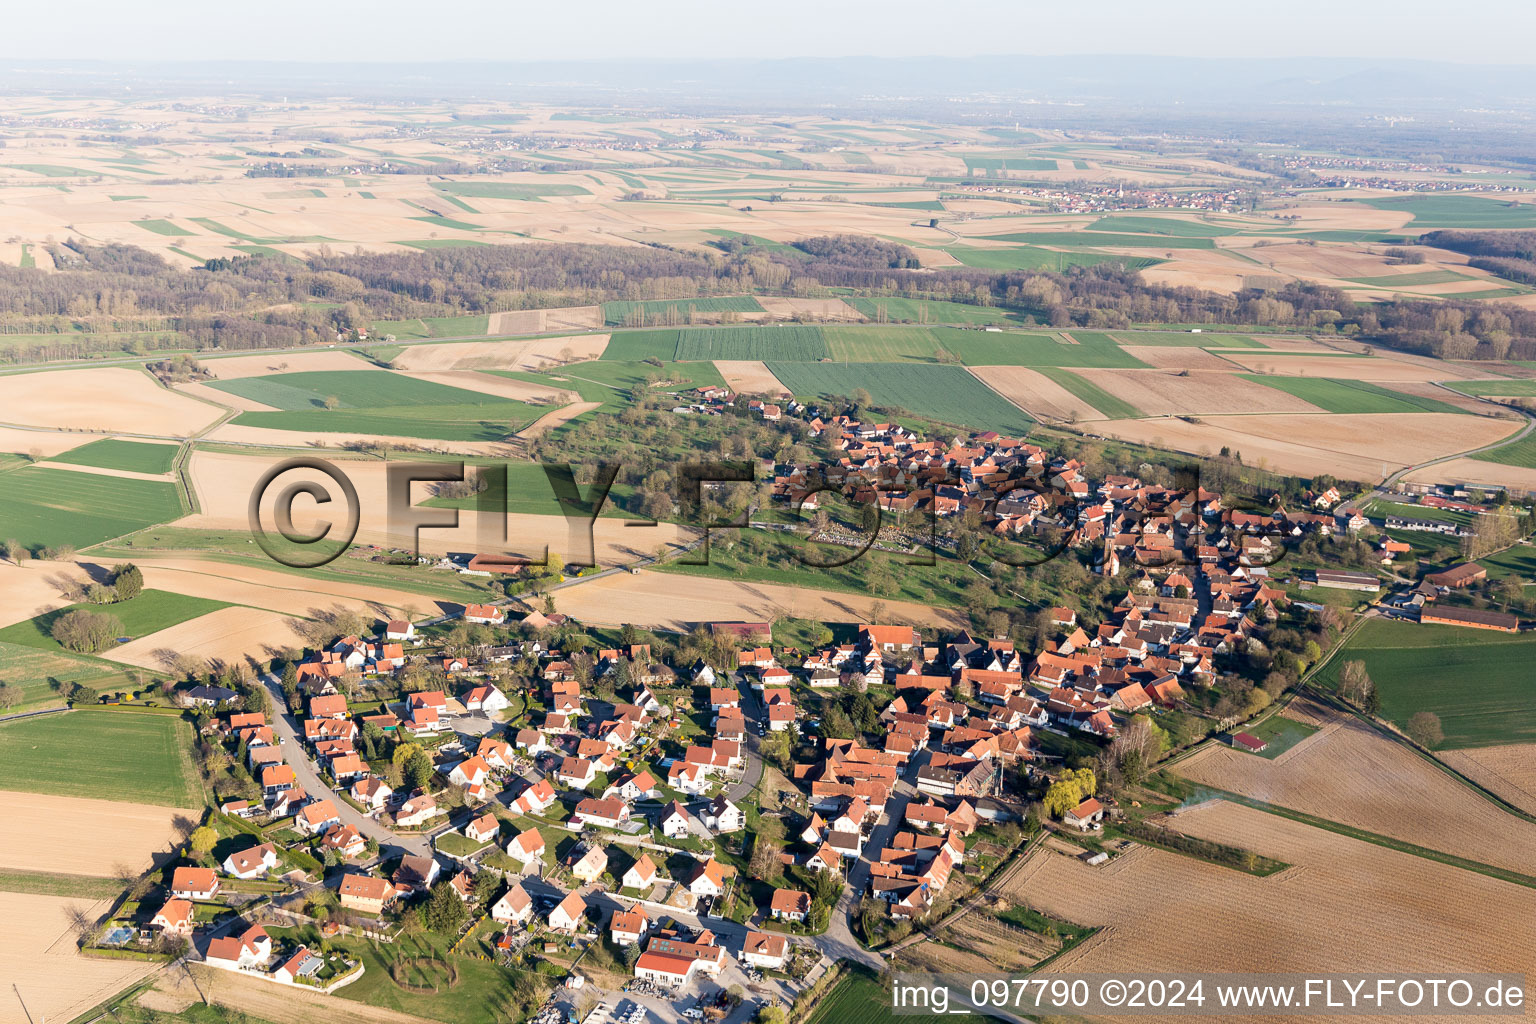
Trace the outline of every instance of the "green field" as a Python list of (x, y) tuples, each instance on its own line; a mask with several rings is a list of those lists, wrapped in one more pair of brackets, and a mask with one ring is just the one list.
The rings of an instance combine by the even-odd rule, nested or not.
[(888, 409), (895, 408), (940, 423), (1024, 435), (1032, 428), (1034, 420), (959, 366), (910, 364), (769, 362), (768, 368), (794, 395), (807, 397), (848, 396), (861, 388), (868, 391), (878, 405)]
[(22, 699), (15, 712), (63, 702), (54, 684), (77, 684), (100, 690), (122, 685), (126, 677), (121, 667), (102, 660), (60, 651), (46, 651), (33, 647), (0, 642), (0, 681), (21, 689)]
[(116, 477), (35, 466), (28, 466), (0, 474), (0, 538), (15, 538), (27, 547), (71, 545), (82, 548), (184, 515), (176, 484)]
[(637, 360), (626, 362), (614, 361), (605, 359), (566, 365), (551, 374), (536, 374), (519, 371), (486, 371), (495, 375), (547, 385), (551, 382), (578, 392), (584, 401), (601, 403), (599, 408), (581, 414), (556, 429), (557, 434), (580, 429), (583, 424), (598, 414), (621, 412), (633, 404), (630, 395), (632, 389), (644, 387), (647, 379), (653, 376), (668, 381), (665, 391), (677, 391), (708, 385), (724, 386), (723, 379), (712, 362), (663, 362), (660, 367)]
[(1017, 323), (1019, 318), (1014, 314), (998, 309), (939, 300), (922, 300), (891, 296), (893, 297), (846, 297), (844, 301), (856, 309), (860, 314), (873, 321), (906, 321), (925, 324), (964, 324), (1005, 325)]
[(1528, 379), (1492, 379), (1488, 380), (1456, 381), (1448, 382), (1449, 386), (1455, 390), (1471, 396), (1526, 397), (1536, 397), (1536, 380)]
[(175, 445), (160, 444), (114, 439), (107, 439), (93, 442), (53, 457), (49, 461), (61, 463), (96, 467), (151, 474), (165, 474), (171, 472), (179, 447)]
[(199, 805), (203, 799), (188, 755), (194, 738), (191, 727), (179, 717), (140, 713), (84, 710), (0, 723), (0, 785), (15, 791), (132, 802), (189, 808)]
[(600, 357), (601, 361), (633, 362), (649, 358), (672, 361), (678, 346), (678, 331), (675, 327), (650, 330), (634, 330), (614, 333)]
[(1106, 232), (1139, 233), (1166, 236), (1215, 238), (1242, 233), (1240, 228), (1222, 226), (1178, 217), (1107, 215), (1090, 224), (1085, 230), (1100, 233)]
[[(1107, 336), (1123, 345), (1142, 346), (1193, 347), (1229, 349), (1254, 349), (1267, 348), (1265, 344), (1250, 336), (1219, 333), (1209, 333), (1202, 329), (1201, 333), (1165, 331), (1117, 331)], [(1081, 339), (1085, 336), (1084, 332), (1072, 331), (1073, 337)]]
[(1471, 522), (1474, 517), (1471, 513), (1414, 504), (1405, 504), (1382, 499), (1373, 501), (1364, 510), (1367, 516), (1393, 516), (1447, 522), (1465, 525)]
[(672, 322), (686, 323), (689, 311), (704, 313), (733, 312), (763, 312), (762, 307), (754, 296), (740, 295), (671, 300), (633, 301), (617, 301), (603, 303), (601, 308), (606, 323), (611, 326), (623, 326), (631, 323), (631, 317), (641, 316), (634, 326), (644, 326), (671, 315), (678, 318)]
[(1111, 419), (1137, 418), (1143, 415), (1141, 411), (1129, 403), (1113, 395), (1078, 373), (1055, 367), (1039, 367), (1037, 371), (1063, 387), (1077, 397), (1083, 400)]
[(494, 182), (440, 182), (432, 184), (434, 189), (447, 195), (467, 198), (500, 199), (530, 201), (541, 201), (543, 197), (590, 195), (590, 191), (580, 185)]
[(1107, 368), (1138, 368), (1146, 365), (1126, 353), (1106, 335), (1093, 333), (1071, 335), (1079, 344), (1069, 344), (1058, 336), (1034, 333), (981, 331), (947, 327), (937, 327), (930, 329), (940, 346), (959, 356), (968, 366), (1005, 365)]
[(1413, 215), (1408, 228), (1422, 230), (1442, 228), (1536, 228), (1536, 205), (1467, 195), (1428, 196), (1361, 198), (1352, 200), (1377, 209), (1409, 212)]
[[(937, 1024), (948, 1019), (945, 1015), (910, 1010), (897, 1017), (892, 1009), (892, 995), (881, 987), (880, 983), (868, 973), (857, 971), (842, 978), (819, 1000), (806, 1020), (806, 1024), (884, 1024), (891, 1021), (908, 1022), (912, 1024)], [(959, 1010), (961, 1003), (953, 1000), (950, 1005), (951, 1010)]]
[(430, 224), (437, 227), (455, 230), (478, 232), (482, 230), (481, 226), (459, 220), (439, 215), (433, 214), (431, 215), (411, 217), (410, 219)]
[(1105, 263), (1119, 263), (1129, 270), (1141, 270), (1160, 264), (1161, 260), (1149, 257), (1138, 257), (1104, 253), (1067, 252), (1025, 245), (993, 249), (954, 245), (943, 249), (966, 266), (997, 270), (1043, 269), (1061, 272), (1072, 266), (1093, 266)]
[(1536, 637), (1444, 625), (1425, 625), (1393, 620), (1375, 619), (1367, 620), (1318, 676), (1333, 686), (1344, 661), (1363, 659), (1380, 695), (1381, 715), (1401, 727), (1418, 711), (1431, 711), (1440, 717), (1445, 735), (1442, 749), (1536, 742), (1536, 717), (1529, 713), (1536, 704), (1536, 679), (1529, 668), (1536, 657)]
[(406, 240), (396, 241), (392, 243), (422, 250), (426, 250), (475, 246), (483, 246), (491, 244), (483, 241), (472, 239), (427, 239), (425, 240)]
[(962, 154), (968, 174), (1018, 171), (1054, 171), (1058, 169), (1058, 161), (1053, 158), (1029, 157), (1011, 157), (989, 156), (977, 154)]
[(1045, 231), (1041, 232), (1024, 232), (983, 236), (987, 240), (1056, 247), (1099, 247), (1173, 249), (1214, 249), (1214, 243), (1210, 237), (1166, 236), (1104, 232)]
[(833, 359), (855, 362), (935, 362), (934, 356), (939, 346), (931, 331), (922, 325), (886, 325), (829, 326), (822, 329), (830, 354)]
[(1367, 382), (1339, 379), (1271, 376), (1259, 374), (1240, 374), (1244, 379), (1288, 393), (1332, 413), (1341, 414), (1370, 413), (1402, 413), (1425, 412), (1464, 414), (1464, 410), (1437, 400), (1389, 390)]
[(1477, 560), (1488, 570), (1489, 578), (1496, 580), (1512, 575), (1518, 576), (1528, 581), (1536, 578), (1536, 546), (1529, 544), (1521, 544), (1492, 555)]
[[(451, 317), (424, 318), (401, 321), (376, 321), (373, 325), (373, 334), (377, 337), (389, 334), (400, 340), (416, 340), (458, 337), (485, 337), (489, 328), (489, 316), (482, 314)], [(430, 240), (432, 246), (437, 246), (441, 240)]]
[[(240, 424), (292, 430), (309, 430), (471, 441), (500, 439), (533, 421), (549, 409), (397, 374), (361, 370), (305, 372), (214, 382), (211, 387), (274, 407), (282, 412), (244, 412), (234, 420)], [(339, 404), (336, 409), (324, 409), (327, 398), (335, 398)]]
[(131, 222), (136, 226), (163, 236), (189, 236), (194, 233), (184, 229), (165, 219), (145, 219)]
[(1487, 451), (1477, 453), (1467, 456), (1472, 459), (1511, 466), (1529, 468), (1536, 468), (1536, 434)]
[(53, 651), (64, 650), (49, 634), (53, 622), (68, 612), (81, 609), (106, 613), (122, 621), (125, 636), (136, 639), (191, 619), (230, 606), (224, 602), (155, 590), (145, 590), (132, 600), (108, 605), (96, 605), (84, 602), (63, 607), (28, 620), (0, 628), (0, 642)]
[(1237, 731), (1244, 731), (1266, 742), (1267, 748), (1256, 755), (1272, 760), (1318, 730), (1315, 726), (1288, 718), (1276, 713), (1257, 725), (1240, 727)]
[(783, 324), (777, 325), (738, 327), (697, 327), (680, 329), (674, 358), (679, 361), (723, 359), (728, 360), (762, 360), (813, 361), (830, 355), (820, 327), (812, 325)]
[(1449, 283), (1459, 281), (1472, 280), (1469, 276), (1451, 271), (1442, 270), (1438, 271), (1427, 271), (1397, 275), (1348, 279), (1352, 283), (1381, 288), (1388, 288)]

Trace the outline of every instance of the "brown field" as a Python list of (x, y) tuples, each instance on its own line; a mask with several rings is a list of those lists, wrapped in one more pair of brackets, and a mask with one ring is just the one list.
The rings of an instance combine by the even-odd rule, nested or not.
[(1122, 350), (1128, 355), (1157, 369), (1170, 370), (1213, 371), (1231, 374), (1239, 368), (1221, 356), (1200, 348), (1173, 346), (1145, 346), (1123, 345)]
[(1395, 357), (1377, 356), (1360, 358), (1296, 355), (1276, 355), (1262, 349), (1228, 351), (1224, 353), (1226, 358), (1250, 371), (1285, 376), (1306, 376), (1368, 381), (1421, 381), (1450, 380), (1468, 377), (1469, 372), (1452, 362), (1438, 361), (1418, 362)]
[(277, 412), (276, 408), (246, 397), (222, 391), (202, 383), (186, 383), (175, 385), (175, 390), (182, 394), (244, 412)]
[(1312, 736), (1274, 761), (1220, 745), (1209, 745), (1174, 769), (1188, 779), (1432, 849), (1530, 875), (1536, 875), (1536, 825), (1509, 815), (1410, 750), (1353, 720), (1340, 720), (1338, 727)]
[(602, 402), (575, 402), (544, 414), (517, 434), (519, 438), (529, 439), (538, 437), (545, 433), (570, 421), (587, 412), (601, 408)]
[[(1247, 464), (1299, 475), (1328, 473), (1352, 480), (1374, 481), (1398, 468), (1496, 442), (1519, 428), (1511, 421), (1455, 414), (1425, 413), (1421, 414), (1344, 414), (1328, 416), (1289, 414), (1207, 417), (1196, 425), (1173, 417), (1141, 420), (1118, 420), (1093, 424), (1091, 432), (1196, 454), (1213, 454), (1226, 445), (1238, 450)], [(1455, 479), (1448, 466), (1473, 463), (1489, 476), (1501, 469), (1493, 464), (1460, 460), (1424, 471), (1430, 480)]]
[(8, 423), (81, 431), (138, 433), (182, 437), (188, 436), (212, 423), (221, 415), (218, 409), (162, 388), (149, 374), (130, 369), (102, 367), (15, 375), (0, 377), (0, 416)]
[(970, 368), (973, 374), (1008, 400), (1028, 412), (1063, 421), (1074, 421), (1104, 419), (1103, 413), (1059, 384), (1035, 370), (1020, 366), (981, 366)]
[(1510, 466), (1473, 459), (1456, 459), (1419, 470), (1407, 475), (1404, 480), (1414, 482), (1476, 484), (1511, 487), (1519, 490), (1536, 491), (1536, 468)]
[(496, 376), (471, 370), (408, 373), (403, 375), (449, 386), (532, 404), (566, 404), (579, 400), (580, 396), (574, 392), (552, 386)]
[(600, 305), (510, 311), (492, 314), (489, 320), (488, 335), (525, 335), (567, 330), (584, 330), (604, 327), (604, 320)]
[(1536, 814), (1536, 744), (1513, 744), (1508, 745), (1460, 750), (1441, 751), (1436, 755), (1444, 762), (1496, 795), (1527, 813)]
[(922, 267), (948, 267), (961, 265), (960, 261), (950, 253), (941, 249), (917, 247), (913, 249)]
[(851, 306), (837, 298), (821, 299), (774, 297), (762, 296), (757, 300), (768, 314), (785, 318), (806, 317), (821, 319), (862, 321), (863, 317)]
[[(423, 614), (438, 614), (439, 603), (414, 593), (361, 584), (354, 584), (294, 575), (285, 572), (199, 558), (154, 554), (134, 557), (134, 563), (142, 569), (149, 588), (291, 614), (311, 614), (318, 606), (329, 609), (337, 606), (372, 614), (411, 612), (413, 618)], [(141, 536), (139, 546), (153, 542)]]
[(157, 671), (171, 671), (181, 660), (225, 666), (265, 662), (289, 649), (303, 650), (306, 641), (291, 627), (291, 615), (230, 606), (137, 639), (106, 652), (101, 656), (112, 661)]
[(86, 435), (63, 433), (51, 430), (29, 430), (17, 428), (0, 427), (0, 452), (23, 454), (34, 451), (45, 457), (64, 453), (98, 438)]
[(684, 630), (699, 622), (794, 617), (814, 618), (832, 622), (870, 621), (873, 605), (884, 604), (885, 620), (948, 626), (960, 623), (960, 614), (912, 603), (794, 587), (698, 577), (644, 570), (637, 575), (617, 574), (554, 592), (557, 610), (594, 625), (617, 625), (628, 622), (640, 626)]
[[(206, 994), (209, 1001), (272, 1024), (312, 1024), (319, 1019), (331, 1024), (432, 1024), (432, 1022), (394, 1010), (278, 984), (230, 971), (193, 966), (199, 991)], [(174, 993), (176, 982), (166, 982)]]
[(71, 472), (79, 472), (98, 475), (150, 481), (175, 481), (175, 473), (159, 474), (151, 474), (101, 467), (52, 462), (45, 460), (36, 464), (42, 467)]
[[(907, 947), (900, 953), (898, 969), (928, 971), (942, 973), (985, 973), (1026, 971), (1059, 949), (1060, 941), (1020, 929), (1007, 927), (978, 907), (973, 913), (964, 915), (935, 935), (941, 942), (922, 941)], [(997, 901), (1000, 907), (1007, 907), (1008, 901)]]
[(0, 814), (8, 824), (0, 838), (0, 869), (28, 872), (46, 872), (113, 877), (121, 866), (137, 872), (174, 855), (174, 846), (180, 838), (174, 819), (181, 818), (188, 826), (195, 824), (202, 812), (113, 801), (0, 791)]
[(409, 371), (432, 371), (490, 369), (532, 370), (548, 364), (595, 359), (601, 355), (610, 337), (605, 333), (518, 341), (457, 342), (438, 344), (421, 344), (409, 346), (393, 361), (393, 365)]
[(784, 386), (767, 368), (763, 362), (746, 360), (715, 360), (714, 364), (728, 387), (735, 392), (775, 396), (786, 393)]
[(82, 567), (71, 562), (24, 560), (21, 565), (0, 561), (0, 626), (28, 619), (76, 601), (91, 578)]
[(1419, 381), (1388, 381), (1380, 383), (1381, 387), (1408, 395), (1433, 399), (1477, 414), (1488, 415), (1494, 409), (1491, 404), (1480, 399), (1458, 393), (1450, 389), (1431, 382)]
[[(196, 452), (189, 463), (190, 474), (204, 511), (177, 521), (176, 525), (197, 528), (248, 531), (247, 501), (261, 475), (277, 458)], [(356, 543), (406, 548), (415, 545), (414, 530), (406, 522), (390, 522), (385, 499), (385, 464), (381, 461), (352, 459), (339, 464), (358, 491), (361, 517)], [(540, 560), (549, 546), (568, 561), (586, 558), (586, 523), (558, 515), (514, 515), (507, 518), (507, 532), (515, 552)], [(594, 523), (592, 535), (599, 563), (610, 566), (653, 553), (659, 544), (679, 544), (688, 532), (671, 523), (642, 528), (626, 527), (623, 519), (601, 518)], [(485, 539), (479, 535), (476, 511), (462, 510), (457, 528), (422, 530), (419, 550), (432, 554), (485, 549)], [(311, 530), (319, 520), (334, 518), (330, 513), (316, 517), (299, 505), (293, 519), (300, 530)], [(302, 470), (283, 475), (283, 483), (311, 479), (335, 489), (328, 479)], [(263, 522), (273, 523), (271, 506), (263, 506)]]
[(1198, 375), (1179, 376), (1177, 372), (1161, 370), (1102, 369), (1091, 372), (1093, 381), (1106, 390), (1149, 415), (1209, 415), (1225, 413), (1255, 413), (1322, 412), (1317, 407), (1285, 392), (1246, 380), (1232, 374), (1203, 373)]
[[(0, 1022), (11, 1024), (41, 1023), (44, 1019), (67, 1021), (150, 973), (158, 965), (130, 960), (88, 958), (78, 954), (65, 911), (74, 906), (84, 907), (95, 916), (106, 912), (109, 903), (47, 896), (0, 892), (0, 951), (5, 992), (0, 997)], [(18, 988), (25, 1011), (10, 986)]]
[(213, 357), (201, 360), (218, 380), (230, 380), (284, 373), (363, 370), (384, 372), (380, 366), (348, 350), (328, 349), (322, 351)]
[(1141, 847), (1099, 868), (1043, 847), (1011, 884), (1020, 901), (1054, 916), (1104, 929), (1054, 962), (1046, 970), (1064, 974), (1123, 971), (1129, 963), (1142, 971), (1366, 972), (1447, 970), (1531, 973), (1536, 964), (1529, 943), (1522, 940), (1536, 906), (1536, 891), (1350, 839), (1221, 800), (1188, 809), (1174, 818), (1174, 827), (1192, 835), (1236, 845), (1294, 865), (1265, 879), (1184, 856)]
[(209, 432), (203, 439), (234, 444), (252, 444), (267, 447), (306, 448), (341, 448), (355, 444), (384, 444), (398, 449), (449, 454), (503, 456), (512, 455), (512, 448), (503, 441), (444, 441), (398, 436), (316, 431), (300, 431), (226, 423)]

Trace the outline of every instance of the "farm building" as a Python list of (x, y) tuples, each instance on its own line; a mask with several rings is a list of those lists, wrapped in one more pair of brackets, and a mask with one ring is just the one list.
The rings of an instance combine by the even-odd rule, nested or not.
[(1233, 736), (1232, 742), (1235, 747), (1254, 753), (1259, 753), (1267, 748), (1267, 742), (1247, 732), (1239, 732)]
[(1315, 573), (1316, 582), (1318, 586), (1336, 589), (1344, 589), (1365, 592), (1374, 592), (1380, 590), (1380, 579), (1373, 575), (1339, 570), (1320, 570)]
[(1426, 575), (1425, 581), (1437, 587), (1444, 587), (1452, 589), (1460, 589), (1486, 579), (1487, 573), (1485, 568), (1475, 563), (1463, 563), (1444, 570)]
[(1493, 630), (1513, 633), (1519, 630), (1518, 618), (1513, 614), (1473, 609), (1425, 606), (1420, 612), (1420, 622), (1442, 624)]

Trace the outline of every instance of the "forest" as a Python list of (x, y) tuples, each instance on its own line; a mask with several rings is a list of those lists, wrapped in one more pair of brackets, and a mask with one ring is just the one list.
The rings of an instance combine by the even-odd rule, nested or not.
[[(919, 270), (910, 248), (873, 239), (835, 236), (809, 239), (782, 248), (748, 247), (725, 253), (686, 251), (661, 245), (631, 246), (549, 243), (433, 249), (414, 253), (337, 253), (324, 246), (302, 263), (260, 255), (216, 259), (190, 271), (171, 266), (155, 254), (128, 244), (94, 245), (74, 238), (48, 247), (58, 270), (0, 266), (0, 334), (59, 335), (6, 349), (0, 359), (17, 363), (79, 356), (124, 348), (124, 340), (91, 336), (116, 332), (163, 332), (135, 339), (135, 351), (220, 347), (223, 351), (287, 347), (334, 340), (336, 335), (377, 321), (593, 304), (614, 300), (675, 299), (752, 293), (820, 297), (840, 288), (862, 294), (945, 300), (1014, 310), (1025, 323), (1111, 330), (1137, 324), (1211, 324), (1252, 325), (1341, 334), (1410, 352), (1455, 359), (1536, 359), (1536, 312), (1514, 306), (1447, 299), (1357, 304), (1339, 289), (1298, 282), (1225, 294), (1148, 284), (1135, 272), (1112, 263), (1057, 272), (957, 267)], [(1520, 256), (1488, 254), (1488, 259), (1523, 260)], [(1451, 239), (1462, 246), (1493, 243)], [(1510, 253), (1530, 251), (1511, 242)]]

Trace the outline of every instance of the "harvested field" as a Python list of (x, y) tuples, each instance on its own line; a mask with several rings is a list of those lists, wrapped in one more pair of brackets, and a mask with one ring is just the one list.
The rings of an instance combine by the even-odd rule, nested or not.
[(85, 586), (93, 581), (82, 567), (70, 562), (49, 562), (28, 560), (19, 565), (0, 561), (0, 626), (29, 619), (79, 600)]
[(588, 412), (601, 408), (603, 403), (597, 402), (575, 402), (547, 413), (517, 433), (518, 437), (526, 439), (536, 438), (549, 431), (555, 429)]
[(284, 572), (191, 557), (182, 559), (171, 556), (136, 557), (133, 562), (145, 573), (145, 587), (289, 614), (311, 614), (319, 605), (327, 609), (339, 606), (382, 617), (414, 609), (418, 614), (433, 609), (434, 602), (415, 594), (378, 587), (297, 576)]
[(1442, 852), (1530, 875), (1536, 875), (1536, 825), (1515, 818), (1461, 784), (1405, 746), (1385, 738), (1356, 720), (1339, 718), (1337, 727), (1323, 729), (1272, 761), (1220, 745), (1209, 745), (1174, 769), (1188, 779)]
[[(68, 1021), (150, 973), (157, 965), (142, 961), (88, 958), (78, 954), (68, 917), (71, 908), (83, 908), (94, 918), (110, 909), (107, 902), (5, 892), (0, 892), (0, 920), (6, 923), (0, 930), (0, 964), (4, 964), (5, 997), (1, 1002), (0, 1020), (12, 1024), (45, 1019)], [(10, 986), (15, 983), (27, 1010), (24, 1014)]]
[[(1350, 839), (1221, 800), (1185, 810), (1172, 820), (1175, 827), (1189, 834), (1242, 847), (1295, 865), (1265, 879), (1176, 854), (1142, 847), (1097, 869), (1076, 858), (1046, 850), (1036, 853), (1012, 885), (1021, 899), (1050, 915), (1105, 929), (1048, 966), (1049, 973), (1121, 972), (1129, 962), (1146, 971), (1369, 972), (1446, 970), (1532, 973), (1536, 960), (1523, 936), (1536, 906), (1536, 891)], [(1468, 934), (1484, 935), (1486, 940), (1467, 943)]]
[(247, 355), (209, 358), (203, 362), (217, 380), (224, 381), (256, 376), (267, 376), (283, 373), (367, 370), (383, 371), (381, 367), (348, 351), (338, 350), (260, 355)]
[[(204, 511), (177, 521), (176, 525), (204, 529), (249, 531), (246, 503), (262, 473), (279, 459), (199, 451), (191, 459), (190, 472)], [(347, 460), (339, 465), (357, 489), (362, 514), (356, 543), (408, 548), (416, 543), (413, 529), (402, 523), (390, 524), (385, 497), (385, 464), (375, 460)], [(515, 514), (507, 517), (507, 535), (516, 552), (540, 560), (549, 546), (569, 562), (588, 557), (586, 522), (561, 516)], [(627, 528), (623, 519), (601, 518), (594, 523), (592, 537), (599, 563), (609, 565), (651, 555), (659, 544), (679, 544), (688, 533), (678, 525), (662, 524), (645, 528)], [(479, 532), (476, 511), (462, 510), (457, 528), (421, 530), (421, 551), (429, 553), (487, 549)], [(309, 530), (331, 514), (315, 515), (298, 505), (293, 520), (300, 531)], [(283, 484), (312, 479), (334, 490), (334, 481), (307, 471), (297, 471), (282, 476)], [(263, 508), (263, 522), (273, 523), (271, 506)]]
[(601, 305), (501, 312), (490, 315), (488, 335), (501, 335), (535, 334), (566, 330), (582, 330), (600, 328), (605, 325)]
[(1508, 465), (1470, 458), (1461, 458), (1438, 464), (1408, 474), (1405, 480), (1415, 482), (1452, 482), (1466, 484), (1480, 484), (1510, 487), (1521, 490), (1536, 491), (1536, 469)]
[(934, 609), (919, 604), (786, 586), (643, 571), (638, 574), (617, 574), (554, 592), (557, 610), (594, 625), (617, 625), (627, 622), (640, 626), (684, 630), (699, 622), (731, 620), (757, 620), (787, 616), (838, 622), (869, 621), (872, 605), (883, 603), (889, 621), (947, 625), (959, 623), (959, 613)]
[(907, 947), (901, 954), (899, 969), (955, 973), (1024, 972), (1059, 949), (1061, 942), (1020, 928), (1007, 927), (979, 907), (975, 912), (964, 915), (935, 935), (939, 941), (923, 941)]
[(1179, 376), (1177, 372), (1165, 370), (1126, 370), (1104, 369), (1093, 372), (1092, 378), (1099, 386), (1149, 415), (1210, 415), (1226, 413), (1322, 412), (1310, 403), (1230, 374), (1203, 373), (1198, 375)]
[(35, 464), (42, 468), (56, 469), (66, 471), (147, 481), (175, 481), (174, 474), (161, 474), (144, 473), (96, 466), (89, 466), (45, 460)]
[(198, 398), (244, 412), (265, 412), (276, 411), (274, 407), (246, 397), (222, 391), (202, 383), (187, 383), (176, 385), (176, 391), (184, 395)]
[(1380, 383), (1383, 388), (1414, 397), (1432, 399), (1471, 412), (1486, 416), (1491, 410), (1490, 404), (1427, 381), (1391, 381)]
[[(1244, 462), (1278, 472), (1305, 475), (1328, 473), (1352, 480), (1373, 481), (1403, 466), (1497, 442), (1520, 427), (1511, 421), (1452, 413), (1327, 415), (1276, 414), (1210, 417), (1195, 425), (1173, 417), (1139, 420), (1118, 420), (1096, 424), (1093, 432), (1196, 454), (1210, 454), (1227, 445), (1241, 453)], [(1448, 470), (1472, 460), (1458, 460), (1425, 471), (1434, 480), (1457, 479)]]
[(29, 430), (0, 427), (0, 452), (24, 454), (35, 450), (40, 456), (48, 457), (61, 454), (97, 439), (92, 436), (47, 430)]
[(840, 299), (818, 299), (775, 297), (759, 297), (758, 302), (769, 315), (788, 318), (807, 317), (822, 319), (858, 321), (864, 319), (859, 312)]
[(565, 404), (579, 400), (579, 395), (568, 390), (470, 370), (409, 373), (407, 377), (532, 404)]
[(221, 415), (218, 409), (161, 387), (148, 374), (131, 369), (105, 367), (15, 375), (0, 377), (0, 415), (9, 423), (107, 433), (125, 432), (180, 437), (188, 436), (212, 423)]
[(1227, 359), (1200, 348), (1191, 347), (1122, 345), (1122, 350), (1134, 358), (1158, 369), (1171, 370), (1212, 371), (1234, 373), (1240, 368)]
[(433, 371), (484, 369), (532, 370), (546, 364), (595, 359), (601, 356), (610, 338), (607, 334), (590, 334), (577, 336), (517, 341), (462, 342), (410, 345), (393, 361), (393, 365), (405, 370), (422, 372)]
[(291, 615), (230, 606), (124, 644), (102, 654), (108, 660), (158, 671), (170, 671), (182, 658), (198, 663), (215, 663), (225, 666), (247, 663), (265, 662), (289, 649), (303, 649), (305, 641), (290, 625)]
[(1039, 371), (1020, 366), (981, 366), (971, 368), (972, 373), (1010, 401), (1031, 414), (1066, 421), (1103, 419), (1103, 413)]
[(776, 396), (786, 392), (784, 386), (761, 361), (743, 360), (714, 360), (715, 366), (728, 388), (735, 392)]
[(1358, 357), (1319, 355), (1278, 355), (1265, 350), (1225, 351), (1227, 359), (1249, 370), (1280, 376), (1300, 376), (1375, 381), (1427, 381), (1464, 379), (1472, 374), (1450, 362), (1435, 361), (1432, 365), (1384, 356)]
[(1536, 814), (1536, 744), (1526, 743), (1458, 750), (1441, 751), (1436, 755), (1444, 762), (1496, 795), (1529, 814)]
[(139, 871), (174, 855), (173, 846), (181, 837), (176, 828), (176, 818), (194, 825), (202, 812), (126, 802), (6, 791), (0, 791), (0, 812), (8, 826), (0, 836), (0, 868), (21, 871), (104, 876), (113, 876), (120, 865)]

